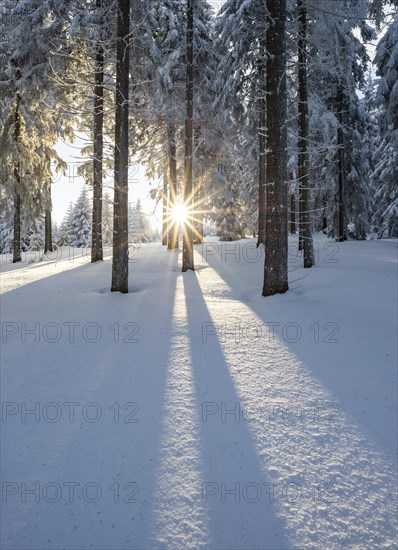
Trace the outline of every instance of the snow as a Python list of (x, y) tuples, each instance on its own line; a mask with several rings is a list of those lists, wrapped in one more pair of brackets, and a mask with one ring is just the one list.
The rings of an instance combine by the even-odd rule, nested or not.
[(38, 263), (9, 264), (3, 255), (1, 313), (2, 339), (2, 549), (136, 549), (157, 548), (290, 549), (393, 548), (396, 534), (396, 499), (397, 311), (397, 240), (334, 243), (316, 236), (316, 268), (303, 270), (293, 241), (290, 246), (290, 291), (270, 298), (261, 298), (263, 249), (256, 251), (254, 239), (222, 244), (213, 238), (195, 249), (197, 272), (181, 273), (181, 255), (155, 244), (142, 245), (130, 266), (130, 294), (110, 293), (111, 265), (109, 248), (102, 263), (91, 265), (84, 250), (62, 249)]

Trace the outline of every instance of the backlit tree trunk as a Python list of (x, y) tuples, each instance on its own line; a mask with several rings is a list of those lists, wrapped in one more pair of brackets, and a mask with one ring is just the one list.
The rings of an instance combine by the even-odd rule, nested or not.
[(51, 182), (49, 182), (48, 187), (48, 203), (45, 212), (45, 234), (44, 253), (51, 252), (53, 251), (52, 236), (52, 220), (51, 211), (52, 207), (51, 202)]
[(165, 164), (164, 168), (163, 183), (162, 209), (162, 245), (167, 247), (168, 241), (168, 233), (167, 229), (168, 225), (169, 207), (168, 200), (168, 186), (167, 167)]
[[(193, 99), (194, 95), (193, 88), (193, 66), (194, 60), (193, 53), (193, 0), (187, 0), (187, 61), (186, 106), (185, 137), (184, 179), (184, 203), (190, 210), (193, 200)], [(190, 215), (185, 224), (183, 238), (183, 258), (182, 271), (194, 270), (193, 239), (193, 216)]]
[(304, 267), (309, 268), (313, 266), (314, 262), (312, 228), (312, 222), (310, 213), (309, 169), (308, 141), (309, 137), (308, 110), (307, 64), (307, 16), (305, 4), (306, 0), (298, 0), (299, 20), (298, 63), (298, 80), (299, 84), (298, 105), (298, 116), (299, 120), (298, 129), (298, 171), (299, 179), (300, 237), (300, 245), (303, 250), (304, 262)]
[(290, 197), (290, 233), (293, 235), (297, 234), (296, 233), (296, 199), (295, 194), (291, 194)]
[(286, 0), (268, 0), (269, 22), (267, 33), (267, 49), (269, 55), (267, 59), (267, 127), (266, 202), (265, 256), (264, 269), (263, 297), (286, 292), (288, 288), (288, 184), (287, 155), (287, 100), (286, 77)]
[(128, 292), (128, 163), (129, 159), (128, 128), (129, 109), (128, 104), (129, 80), (129, 52), (130, 0), (118, 0), (117, 51), (116, 74), (116, 106), (115, 129), (115, 158), (114, 181), (114, 223), (113, 246), (112, 279), (111, 291)]
[(169, 150), (169, 220), (168, 249), (172, 250), (178, 248), (178, 224), (172, 219), (171, 215), (173, 207), (176, 204), (178, 195), (177, 182), (177, 156), (176, 135), (176, 131), (174, 123), (168, 121), (167, 127)]
[[(102, 223), (102, 194), (103, 172), (103, 146), (104, 94), (104, 52), (101, 42), (99, 41), (96, 48), (95, 67), (94, 109), (94, 117), (93, 162), (93, 200), (92, 223), (92, 237), (91, 262), (95, 262), (103, 260)], [(102, 10), (102, 0), (96, 0), (96, 6), (98, 10)], [(103, 25), (101, 20), (100, 25)]]
[(265, 244), (265, 237), (266, 213), (265, 209), (266, 197), (266, 124), (266, 40), (260, 40), (260, 56), (258, 73), (258, 91), (259, 95), (258, 102), (258, 132), (259, 154), (258, 180), (259, 188), (258, 223), (258, 230), (257, 247), (261, 244)]
[[(21, 177), (19, 159), (14, 161), (14, 175), (15, 183), (14, 206), (13, 229), (13, 263), (21, 262), (21, 197), (20, 193), (21, 183)], [(15, 116), (14, 123), (14, 140), (17, 147), (20, 140), (21, 128), (21, 124), (19, 108), (20, 107), (21, 97), (19, 91), (17, 91), (16, 98)]]
[(337, 238), (338, 242), (342, 242), (347, 239), (345, 227), (345, 176), (346, 178), (345, 169), (346, 171), (345, 162), (345, 157), (344, 120), (344, 113), (343, 111), (345, 106), (343, 89), (341, 83), (338, 86), (338, 104), (339, 114), (338, 112), (339, 126), (337, 132), (338, 154), (338, 236)]

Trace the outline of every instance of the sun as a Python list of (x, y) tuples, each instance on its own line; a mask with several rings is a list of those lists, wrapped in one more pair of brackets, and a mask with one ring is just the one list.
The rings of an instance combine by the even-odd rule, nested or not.
[(171, 212), (171, 216), (174, 221), (175, 222), (179, 224), (184, 224), (185, 223), (187, 219), (188, 213), (187, 209), (185, 205), (181, 203), (176, 203), (172, 208)]

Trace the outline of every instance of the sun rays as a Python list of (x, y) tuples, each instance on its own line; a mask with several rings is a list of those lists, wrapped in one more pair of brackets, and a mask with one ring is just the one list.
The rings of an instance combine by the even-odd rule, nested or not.
[(178, 202), (179, 203), (174, 204), (171, 210), (171, 216), (174, 222), (180, 224), (184, 224), (186, 221), (188, 214), (188, 210), (186, 206), (182, 203)]
[[(163, 197), (166, 201), (166, 207), (164, 213), (164, 220), (162, 238), (166, 235), (171, 235), (176, 232), (181, 228), (184, 236), (190, 233), (192, 234), (193, 242), (201, 242), (203, 238), (202, 230), (206, 219), (212, 215), (214, 216), (219, 210), (213, 205), (219, 191), (215, 190), (209, 191), (208, 187), (208, 182), (211, 178), (211, 174), (217, 165), (220, 156), (216, 156), (210, 164), (203, 168), (201, 175), (195, 179), (194, 187), (187, 200), (178, 197), (172, 183), (170, 175), (167, 176), (167, 187), (169, 190), (168, 196)], [(208, 207), (211, 203), (212, 207)]]
[(205, 216), (211, 212), (204, 206), (207, 199), (196, 199), (193, 193), (187, 201), (177, 200), (174, 203), (170, 201), (166, 210), (166, 221), (164, 230), (167, 235), (172, 231), (174, 226), (177, 229), (181, 228), (185, 236), (188, 232), (192, 233), (194, 241), (199, 240), (200, 242), (203, 236), (200, 229), (203, 225)]

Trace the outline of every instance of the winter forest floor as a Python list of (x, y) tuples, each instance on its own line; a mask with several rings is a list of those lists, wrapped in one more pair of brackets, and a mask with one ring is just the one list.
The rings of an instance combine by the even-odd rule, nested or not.
[(135, 249), (130, 267), (130, 294), (110, 293), (110, 250), (103, 263), (91, 265), (79, 250), (62, 249), (43, 262), (12, 265), (3, 257), (1, 317), (2, 333), (1, 371), (2, 391), (2, 549), (223, 549), (374, 549), (396, 547), (397, 253), (397, 241), (346, 242), (339, 244), (319, 238), (316, 244), (317, 267), (304, 271), (291, 243), (290, 292), (266, 299), (261, 297), (263, 253), (249, 240), (220, 244), (214, 239), (195, 249), (197, 272), (180, 273), (181, 255), (154, 244)]

